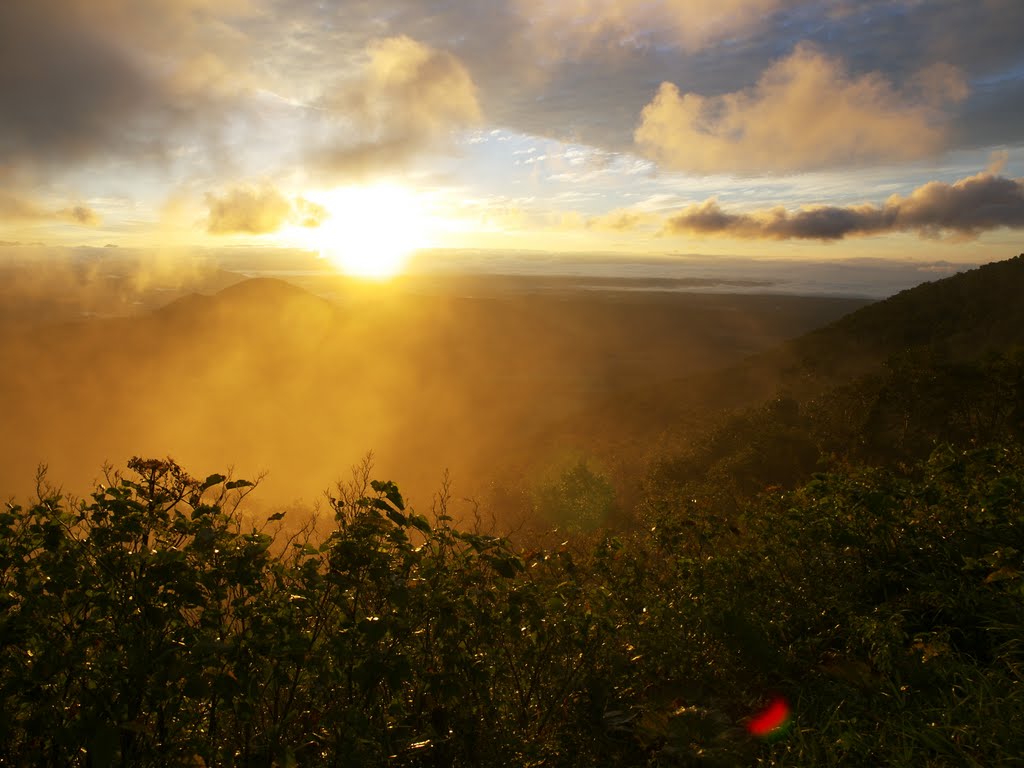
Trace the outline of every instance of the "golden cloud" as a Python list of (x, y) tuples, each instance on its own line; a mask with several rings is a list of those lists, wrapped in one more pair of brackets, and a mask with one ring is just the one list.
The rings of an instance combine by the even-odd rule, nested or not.
[(81, 205), (77, 205), (69, 208), (61, 209), (55, 213), (55, 217), (61, 219), (82, 225), (92, 227), (97, 226), (101, 223), (102, 219), (94, 210), (87, 206)]
[(0, 220), (13, 221), (65, 221), (91, 227), (99, 225), (103, 219), (91, 208), (84, 205), (77, 205), (60, 209), (51, 209), (31, 199), (9, 192), (0, 192)]
[(12, 193), (0, 191), (0, 220), (27, 220), (47, 218), (45, 210), (35, 203)]
[(586, 226), (590, 229), (610, 231), (628, 231), (637, 229), (644, 226), (657, 223), (658, 217), (652, 213), (625, 208), (620, 208), (598, 216), (593, 216), (587, 219)]
[(328, 216), (326, 208), (300, 197), (291, 201), (278, 190), (269, 184), (262, 185), (236, 186), (220, 195), (208, 194), (206, 200), (208, 209), (207, 230), (210, 234), (250, 234), (259, 235), (273, 233), (290, 224), (313, 228), (320, 226)]
[(318, 228), (330, 217), (326, 208), (314, 202), (299, 197), (294, 200), (292, 217), (294, 222), (305, 228)]
[(411, 123), (417, 131), (436, 133), (446, 131), (449, 127), (474, 123), (481, 117), (475, 86), (465, 66), (451, 53), (433, 48), (405, 36), (400, 36), (377, 41), (370, 46), (370, 67), (363, 96), (366, 100), (367, 112), (381, 111), (370, 118), (377, 123)]
[[(377, 40), (367, 48), (367, 68), (357, 83), (341, 90), (340, 95), (325, 102), (326, 107), (348, 126), (349, 130), (342, 132), (337, 141), (317, 151), (314, 160), (338, 173), (357, 174), (402, 165), (419, 153), (441, 146), (452, 132), (477, 123), (481, 116), (476, 87), (467, 69), (459, 59), (447, 51), (436, 49), (405, 36)], [(345, 141), (346, 134), (358, 136), (356, 141)]]
[(663, 82), (654, 100), (645, 107), (633, 138), (643, 153), (668, 168), (697, 173), (782, 173), (858, 164), (868, 161), (904, 161), (931, 155), (943, 147), (945, 139), (941, 109), (965, 97), (967, 90), (962, 74), (950, 66), (929, 67), (902, 93), (878, 72), (851, 77), (840, 60), (828, 56), (809, 44), (799, 44), (790, 56), (771, 65), (752, 89), (711, 97), (681, 92), (673, 83)]

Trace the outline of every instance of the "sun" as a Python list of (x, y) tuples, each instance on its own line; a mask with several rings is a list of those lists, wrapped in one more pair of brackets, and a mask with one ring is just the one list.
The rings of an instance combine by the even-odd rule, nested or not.
[(314, 201), (324, 206), (330, 216), (317, 231), (316, 237), (321, 255), (347, 275), (368, 279), (384, 280), (401, 273), (413, 252), (428, 245), (427, 218), (422, 200), (411, 189), (389, 184), (337, 188), (316, 196)]

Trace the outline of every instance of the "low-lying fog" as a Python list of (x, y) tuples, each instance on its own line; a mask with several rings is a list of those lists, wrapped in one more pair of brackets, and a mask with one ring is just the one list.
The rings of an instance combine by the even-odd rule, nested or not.
[[(379, 477), (395, 480), (420, 508), (428, 505), (446, 467), (451, 470), (456, 495), (485, 499), (498, 488), (521, 489), (583, 457), (616, 481), (635, 471), (664, 439), (676, 439), (708, 404), (708, 393), (689, 383), (689, 376), (726, 366), (837, 318), (863, 304), (864, 300), (773, 295), (768, 276), (597, 274), (564, 277), (422, 274), (382, 284), (357, 284), (307, 268), (285, 277), (247, 279), (246, 274), (284, 273), (273, 264), (185, 260), (133, 259), (100, 251), (74, 257), (20, 258), (0, 265), (0, 402), (5, 438), (0, 445), (0, 497), (30, 495), (37, 464), (48, 463), (52, 480), (79, 494), (88, 490), (105, 461), (121, 467), (130, 456), (173, 457), (196, 476), (233, 467), (240, 477), (269, 472), (258, 495), (267, 503), (310, 502), (372, 449)], [(760, 279), (767, 293), (748, 291)]]

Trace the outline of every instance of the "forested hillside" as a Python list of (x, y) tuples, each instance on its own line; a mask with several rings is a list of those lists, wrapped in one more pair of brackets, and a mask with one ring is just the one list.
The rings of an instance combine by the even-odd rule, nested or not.
[(778, 382), (774, 394), (757, 407), (729, 410), (688, 443), (688, 449), (675, 456), (662, 456), (656, 463), (653, 478), (672, 487), (680, 483), (702, 485), (721, 497), (755, 493), (771, 485), (790, 487), (807, 479), (812, 472), (837, 465), (889, 466), (923, 460), (939, 445), (949, 444), (964, 448), (1021, 440), (1024, 435), (1024, 318), (1018, 297), (1024, 294), (1024, 255), (904, 292), (885, 301), (863, 308), (824, 328), (709, 379), (724, 393), (734, 386), (743, 391), (740, 403), (768, 381)]

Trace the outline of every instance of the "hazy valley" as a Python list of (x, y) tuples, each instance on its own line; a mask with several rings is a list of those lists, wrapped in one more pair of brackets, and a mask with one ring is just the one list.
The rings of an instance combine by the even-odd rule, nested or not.
[[(0, 333), (2, 366), (8, 373), (0, 384), (9, 432), (19, 439), (5, 443), (0, 482), (8, 493), (25, 493), (37, 463), (46, 463), (67, 487), (85, 488), (106, 461), (120, 466), (130, 455), (170, 456), (199, 471), (231, 464), (247, 476), (269, 471), (260, 496), (280, 502), (316, 497), (369, 451), (375, 452), (379, 473), (401, 478), (411, 497), (427, 505), (447, 467), (460, 493), (482, 499), (494, 483), (529, 491), (529, 483), (585, 457), (621, 479), (639, 470), (662, 441), (691, 428), (719, 406), (744, 404), (753, 394), (700, 386), (700, 378), (833, 320), (865, 304), (858, 299), (658, 291), (631, 291), (612, 280), (601, 292), (577, 287), (579, 281), (532, 277), (438, 278), (427, 287), (364, 287), (335, 278), (330, 302), (277, 278), (250, 279), (214, 270), (193, 276), (168, 274), (138, 289), (129, 276), (104, 280), (88, 274), (33, 294), (7, 279), (7, 319)], [(48, 296), (56, 296), (78, 312), (38, 311)], [(19, 284), (34, 285), (25, 273)]]

